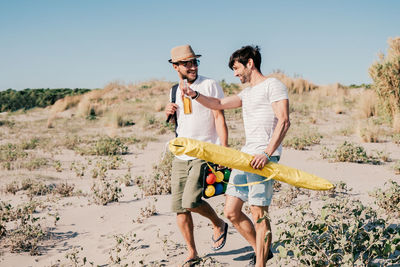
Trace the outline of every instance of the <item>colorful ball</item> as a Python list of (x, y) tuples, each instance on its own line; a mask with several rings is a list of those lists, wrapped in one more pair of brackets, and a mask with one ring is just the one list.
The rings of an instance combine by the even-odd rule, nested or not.
[(210, 197), (214, 195), (215, 193), (215, 189), (213, 185), (208, 185), (205, 191), (205, 195), (208, 197)]
[(224, 173), (220, 172), (222, 171), (217, 171), (216, 174), (216, 182), (218, 183), (222, 181), (223, 181), (224, 177)]
[(223, 184), (221, 183), (219, 183), (215, 185), (215, 195), (218, 195), (223, 193)]
[(214, 184), (216, 180), (216, 176), (212, 173), (211, 173), (207, 176), (206, 180), (207, 184)]
[(231, 173), (232, 172), (228, 169), (226, 169), (224, 173), (224, 180), (227, 181), (228, 181)]

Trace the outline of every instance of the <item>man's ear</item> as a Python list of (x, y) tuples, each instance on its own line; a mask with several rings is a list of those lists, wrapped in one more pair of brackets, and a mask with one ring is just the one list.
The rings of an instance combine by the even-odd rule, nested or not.
[(246, 66), (247, 67), (251, 69), (252, 69), (253, 65), (254, 67), (254, 62), (252, 58), (249, 58), (247, 63)]

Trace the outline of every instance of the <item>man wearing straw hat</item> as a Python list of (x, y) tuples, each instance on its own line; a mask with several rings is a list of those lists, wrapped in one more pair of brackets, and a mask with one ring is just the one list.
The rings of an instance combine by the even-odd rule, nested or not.
[[(246, 138), (246, 143), (241, 151), (254, 155), (250, 164), (253, 168), (261, 169), (270, 161), (278, 162), (282, 150), (281, 143), (290, 126), (289, 115), (289, 104), (287, 88), (278, 79), (265, 77), (260, 71), (261, 57), (258, 46), (245, 46), (232, 53), (229, 62), (229, 67), (234, 71), (234, 75), (239, 78), (242, 83), (248, 83), (249, 86), (236, 95), (221, 99), (205, 96), (194, 88), (185, 88), (184, 93), (209, 108), (216, 109), (225, 109), (242, 107), (243, 118)], [(248, 266), (265, 266), (267, 260), (273, 256), (270, 250), (272, 236), (268, 213), (268, 206), (270, 205), (273, 192), (273, 180), (263, 181), (265, 177), (250, 173), (237, 170), (233, 170), (230, 179), (231, 184), (254, 184), (242, 187), (228, 185), (226, 192), (225, 215), (252, 246), (255, 252)], [(249, 202), (254, 223), (241, 211), (245, 201)]]
[[(228, 137), (228, 133), (223, 110), (211, 110), (198, 103), (189, 99), (185, 99), (182, 90), (185, 81), (187, 86), (191, 87), (205, 95), (217, 98), (223, 98), (224, 96), (222, 89), (215, 80), (198, 75), (199, 57), (202, 55), (196, 55), (190, 45), (185, 45), (172, 48), (170, 62), (177, 73), (180, 81), (179, 87), (175, 88), (175, 91), (171, 89), (170, 100), (176, 99), (167, 104), (165, 110), (168, 120), (173, 116), (177, 123), (176, 132), (177, 136), (190, 138), (222, 145), (227, 147)], [(228, 224), (223, 221), (209, 204), (202, 200), (202, 186), (200, 174), (200, 168), (204, 161), (184, 155), (175, 157), (172, 164), (171, 190), (172, 200), (172, 211), (177, 213), (177, 223), (186, 243), (189, 254), (183, 266), (190, 266), (199, 261), (193, 234), (194, 227), (191, 212), (195, 212), (209, 219), (213, 226), (213, 231), (212, 238), (213, 244), (211, 249), (215, 251), (220, 249), (225, 245), (227, 234)], [(192, 106), (184, 108), (184, 101)]]

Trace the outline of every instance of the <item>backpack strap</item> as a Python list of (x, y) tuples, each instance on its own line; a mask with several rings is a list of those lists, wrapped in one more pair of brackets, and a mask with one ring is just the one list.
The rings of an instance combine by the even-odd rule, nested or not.
[[(171, 91), (171, 103), (176, 103), (176, 95), (177, 89), (179, 85), (180, 84), (176, 84), (172, 86)], [(176, 131), (178, 124), (176, 112), (172, 115), (169, 115), (166, 122), (168, 123), (173, 116), (175, 123), (175, 133), (176, 137), (178, 136)]]

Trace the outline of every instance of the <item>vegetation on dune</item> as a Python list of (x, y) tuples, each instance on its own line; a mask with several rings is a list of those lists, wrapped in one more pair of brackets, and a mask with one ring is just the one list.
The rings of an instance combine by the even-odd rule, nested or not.
[(400, 114), (400, 37), (389, 38), (388, 42), (389, 46), (387, 55), (381, 54), (379, 56), (379, 60), (369, 67), (369, 73), (374, 82), (373, 87), (379, 97), (380, 107), (380, 112), (384, 115), (389, 116), (390, 120), (392, 120)]
[(290, 93), (299, 94), (301, 94), (305, 92), (309, 92), (319, 88), (320, 87), (300, 77), (298, 77), (292, 78), (284, 74), (284, 72), (280, 70), (276, 70), (275, 72), (267, 76), (269, 77), (273, 77), (278, 79), (283, 83), (284, 83)]
[(84, 89), (80, 88), (72, 89), (67, 88), (57, 89), (28, 89), (30, 88), (19, 91), (10, 89), (4, 91), (0, 91), (0, 112), (9, 111), (15, 111), (21, 109), (30, 109), (36, 107), (44, 107), (52, 105), (59, 99), (61, 99), (67, 96), (79, 95), (90, 91), (90, 89)]
[[(278, 257), (285, 261), (289, 259), (296, 261), (299, 265), (314, 266), (383, 266), (400, 261), (400, 227), (396, 224), (392, 224), (384, 219), (373, 208), (364, 206), (360, 201), (339, 197), (331, 198), (324, 202), (323, 208), (316, 211), (310, 208), (310, 203), (296, 206), (289, 210), (288, 214), (278, 221), (277, 240), (274, 244), (275, 249), (279, 252)], [(384, 265), (378, 263), (386, 262)]]
[[(7, 92), (7, 103), (25, 105), (24, 109), (41, 106), (37, 103), (52, 103), (48, 121), (48, 130), (36, 126), (46, 123), (43, 119), (32, 124), (9, 118), (17, 113), (5, 115), (0, 121), (0, 137), (5, 139), (0, 145), (0, 170), (7, 172), (18, 170), (62, 173), (69, 180), (62, 183), (51, 180), (38, 180), (34, 178), (9, 180), (2, 189), (6, 194), (26, 195), (27, 205), (15, 207), (0, 201), (0, 244), (14, 252), (28, 251), (33, 255), (40, 253), (40, 246), (47, 246), (43, 241), (51, 235), (51, 228), (44, 227), (51, 214), (45, 215), (43, 209), (36, 209), (35, 199), (58, 199), (62, 197), (81, 196), (89, 199), (89, 203), (104, 205), (120, 201), (124, 194), (129, 198), (130, 191), (123, 190), (125, 186), (135, 186), (133, 196), (140, 198), (171, 193), (170, 175), (174, 156), (168, 151), (147, 175), (132, 177), (131, 166), (138, 163), (133, 146), (143, 150), (149, 142), (156, 141), (160, 135), (174, 132), (173, 125), (166, 125), (163, 112), (173, 82), (150, 81), (137, 84), (127, 84), (120, 82), (111, 82), (102, 89), (81, 91), (73, 95), (56, 96), (50, 97), (51, 90), (35, 95), (41, 91), (16, 92), (12, 89), (0, 93), (0, 111), (4, 111), (2, 103)], [(275, 183), (274, 189), (276, 194), (272, 208), (288, 208), (288, 216), (282, 216), (277, 223), (278, 228), (274, 245), (278, 262), (296, 262), (300, 265), (323, 266), (389, 264), (399, 260), (400, 246), (400, 230), (397, 223), (391, 224), (390, 217), (399, 216), (400, 187), (396, 182), (392, 181), (386, 183), (388, 189), (379, 189), (369, 194), (374, 200), (374, 207), (367, 207), (347, 193), (346, 183), (338, 183), (333, 190), (316, 192)], [(366, 142), (380, 142), (389, 140), (400, 145), (400, 131), (386, 129), (387, 120), (383, 119), (381, 109), (385, 105), (394, 129), (400, 129), (400, 109), (395, 104), (400, 91), (387, 85), (396, 85), (396, 62), (389, 62), (397, 50), (391, 47), (395, 51), (371, 67), (377, 79), (372, 86), (367, 84), (344, 86), (338, 83), (325, 86), (318, 86), (297, 76), (292, 78), (279, 71), (272, 74), (286, 85), (289, 91), (292, 126), (283, 143), (285, 147), (302, 150), (317, 146), (322, 142), (333, 145), (331, 149), (322, 146), (321, 156), (332, 161), (378, 164), (390, 161), (389, 154), (383, 151), (368, 152), (362, 146), (348, 141), (338, 144), (321, 125), (331, 124), (333, 116), (338, 126), (351, 115), (351, 124), (340, 131), (347, 136), (357, 134)], [(110, 264), (137, 263), (144, 265), (145, 256), (141, 257), (135, 251), (144, 248), (134, 233), (115, 235), (117, 244), (110, 251)], [(240, 108), (225, 113), (230, 128), (230, 146), (239, 149), (244, 143), (244, 136), (238, 122), (242, 122)], [(139, 224), (157, 213), (154, 202), (140, 208), (138, 217), (132, 221)], [(246, 85), (222, 81), (220, 83), (226, 96), (240, 92)], [(183, 249), (171, 241), (167, 235), (162, 241), (167, 254), (174, 250), (178, 253)], [(86, 257), (80, 258), (76, 249), (65, 256), (76, 265), (87, 262)], [(90, 179), (91, 187), (83, 194), (81, 190), (84, 179)], [(393, 167), (396, 173), (400, 173), (400, 160), (396, 161)], [(146, 137), (133, 135), (132, 129), (146, 133)], [(112, 132), (99, 132), (105, 127), (111, 127)], [(37, 98), (32, 106), (28, 96)], [(70, 156), (67, 160), (59, 156), (65, 153)], [(77, 185), (70, 183), (69, 179), (79, 181)]]

